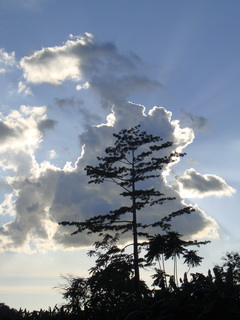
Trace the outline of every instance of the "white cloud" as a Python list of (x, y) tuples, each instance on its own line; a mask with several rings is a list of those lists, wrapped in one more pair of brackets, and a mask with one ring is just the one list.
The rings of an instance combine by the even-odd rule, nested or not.
[(4, 49), (0, 49), (0, 74), (3, 73), (7, 72), (8, 68), (14, 66), (15, 64), (15, 54), (14, 52), (10, 53), (7, 53)]
[(81, 85), (77, 85), (76, 88), (77, 91), (79, 91), (83, 89), (89, 89), (90, 88), (90, 84), (88, 81), (86, 82), (85, 83)]
[(14, 216), (16, 215), (15, 208), (15, 197), (14, 193), (8, 193), (10, 194), (5, 194), (4, 200), (3, 201), (0, 205), (0, 215), (9, 215)]
[[(127, 55), (121, 54), (113, 43), (95, 41), (92, 35), (87, 33), (83, 36), (71, 36), (63, 45), (41, 49), (30, 56), (21, 59), (20, 63), (25, 81), (18, 82), (18, 93), (31, 94), (29, 85), (41, 83), (60, 85), (69, 80), (75, 83), (76, 90), (89, 89), (99, 96), (102, 107), (110, 110), (105, 123), (93, 126), (88, 125), (83, 133), (79, 136), (82, 152), (74, 165), (67, 161), (61, 170), (47, 161), (36, 162), (35, 154), (44, 140), (46, 131), (55, 129), (57, 122), (60, 128), (62, 123), (47, 117), (47, 107), (21, 106), (19, 110), (14, 110), (0, 119), (0, 167), (4, 170), (13, 169), (15, 175), (9, 176), (5, 179), (10, 189), (0, 208), (2, 213), (9, 211), (15, 214), (14, 219), (0, 228), (0, 242), (3, 250), (27, 251), (77, 248), (91, 245), (94, 239), (88, 235), (80, 234), (71, 237), (69, 229), (58, 225), (62, 220), (75, 221), (84, 220), (94, 215), (106, 213), (123, 205), (125, 200), (119, 196), (120, 190), (107, 183), (103, 185), (89, 185), (84, 168), (87, 164), (96, 165), (96, 157), (103, 155), (105, 148), (114, 143), (113, 134), (124, 128), (128, 129), (140, 123), (142, 129), (173, 143), (172, 147), (161, 152), (161, 157), (172, 151), (182, 152), (194, 139), (193, 128), (201, 129), (206, 123), (205, 118), (186, 114), (187, 127), (183, 128), (179, 120), (172, 120), (172, 113), (161, 107), (155, 107), (147, 113), (144, 106), (127, 102), (128, 97), (138, 90), (158, 90), (163, 87), (159, 82), (150, 80), (144, 73), (144, 65), (136, 55), (131, 54)], [(200, 175), (191, 169), (182, 177), (178, 177), (177, 186), (171, 188), (167, 183), (167, 176), (174, 164), (166, 166), (161, 177), (152, 182), (155, 187), (168, 196), (176, 197), (176, 200), (166, 203), (160, 207), (155, 206), (140, 213), (138, 218), (145, 222), (157, 221), (163, 216), (184, 207), (183, 191), (189, 191), (196, 196), (214, 194), (220, 195), (231, 194), (233, 191), (222, 178), (211, 175)], [(190, 237), (218, 237), (218, 224), (194, 204), (196, 211), (190, 215), (180, 217), (173, 221), (173, 228)], [(69, 115), (77, 110), (86, 123), (94, 121), (100, 123), (101, 117), (88, 108), (83, 107), (84, 101), (76, 97), (65, 98), (55, 98), (55, 105)], [(4, 58), (10, 66), (14, 57), (1, 51)], [(54, 159), (56, 155), (55, 146), (48, 148), (50, 159)]]
[(177, 178), (177, 180), (182, 197), (187, 198), (202, 198), (208, 196), (229, 196), (233, 194), (235, 190), (227, 184), (225, 180), (218, 176), (211, 174), (201, 174), (195, 171), (192, 167), (191, 169), (186, 170), (183, 176)]
[(23, 58), (20, 62), (20, 66), (24, 69), (24, 76), (27, 81), (35, 84), (40, 83), (46, 82), (55, 85), (59, 85), (64, 81), (70, 79), (74, 81), (78, 81), (81, 79), (78, 66), (79, 62), (77, 58), (65, 55), (61, 47), (59, 48), (53, 48), (43, 49), (37, 52), (31, 57), (27, 57)]
[(50, 149), (49, 154), (50, 159), (53, 159), (57, 157), (57, 154), (55, 150), (51, 150)]
[(46, 111), (46, 107), (33, 107), (22, 105), (19, 110), (14, 110), (5, 116), (1, 115), (0, 124), (0, 156), (1, 154), (0, 163), (0, 168), (5, 169), (12, 169), (17, 172), (18, 175), (25, 175), (29, 173), (31, 169), (36, 163), (34, 154), (41, 142), (42, 136), (43, 135), (38, 125), (47, 120)]
[(27, 82), (35, 84), (42, 83), (48, 83), (54, 85), (59, 85), (68, 80), (76, 82), (81, 81), (83, 84), (76, 85), (76, 90), (91, 89), (99, 95), (102, 105), (106, 108), (111, 108), (113, 104), (118, 104), (126, 102), (126, 98), (131, 94), (138, 90), (158, 90), (163, 87), (159, 82), (150, 80), (144, 73), (143, 64), (137, 56), (132, 54), (126, 55), (119, 53), (117, 48), (112, 42), (106, 42), (102, 43), (94, 40), (91, 34), (86, 33), (83, 37), (79, 36), (75, 37), (71, 35), (69, 40), (65, 42), (62, 46), (44, 48), (36, 52), (31, 56), (22, 58), (20, 62), (24, 77)]
[[(107, 183), (102, 186), (88, 184), (88, 178), (83, 169), (88, 164), (95, 165), (97, 157), (104, 153), (105, 148), (112, 144), (114, 140), (112, 133), (117, 132), (124, 128), (129, 128), (137, 124), (150, 133), (161, 136), (164, 141), (174, 141), (173, 145), (168, 152), (178, 149), (180, 151), (193, 141), (194, 135), (191, 129), (180, 129), (178, 121), (171, 121), (171, 113), (160, 107), (156, 107), (146, 114), (143, 106), (128, 103), (120, 107), (115, 106), (108, 118), (109, 122), (98, 126), (89, 127), (80, 137), (84, 150), (74, 167), (68, 164), (61, 170), (46, 162), (39, 165), (32, 166), (30, 173), (27, 177), (20, 177), (12, 178), (9, 182), (14, 191), (19, 195), (14, 205), (16, 212), (16, 218), (1, 228), (2, 246), (5, 250), (20, 250), (24, 251), (39, 250), (47, 250), (57, 248), (71, 248), (84, 247), (92, 244), (94, 238), (84, 234), (70, 236), (71, 228), (58, 226), (58, 222), (65, 220), (72, 221), (82, 220), (94, 215), (106, 213), (123, 205), (125, 200), (119, 196), (120, 190)], [(211, 236), (216, 237), (218, 230), (217, 223), (196, 206), (196, 211), (190, 215), (177, 218), (174, 222), (173, 228), (190, 237), (194, 235), (201, 237)], [(155, 221), (164, 215), (183, 208), (184, 203), (178, 192), (166, 184), (165, 176), (154, 181), (155, 187), (168, 196), (175, 196), (177, 200), (171, 201), (159, 207), (155, 206), (139, 214), (139, 219), (146, 222)]]
[(33, 95), (33, 94), (30, 88), (26, 86), (27, 85), (23, 82), (21, 80), (18, 84), (18, 93), (24, 93), (26, 95)]
[(21, 59), (20, 64), (24, 72), (24, 77), (28, 82), (35, 83), (47, 83), (55, 85), (60, 85), (62, 82), (67, 80), (80, 81), (82, 77), (81, 65), (85, 63), (81, 60), (91, 60), (90, 53), (91, 55), (91, 50), (92, 42), (91, 37), (78, 37), (73, 40), (68, 40), (64, 45), (46, 48), (36, 51), (33, 55), (29, 57), (25, 57)]

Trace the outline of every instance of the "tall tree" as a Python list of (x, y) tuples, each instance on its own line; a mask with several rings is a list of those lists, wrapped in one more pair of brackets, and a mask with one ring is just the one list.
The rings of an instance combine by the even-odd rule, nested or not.
[(165, 230), (169, 229), (171, 219), (176, 216), (193, 211), (192, 207), (186, 207), (163, 218), (150, 224), (144, 224), (138, 221), (138, 212), (147, 206), (159, 205), (168, 200), (174, 200), (174, 197), (168, 197), (153, 187), (144, 187), (143, 181), (151, 179), (158, 179), (161, 175), (161, 170), (167, 165), (175, 161), (184, 154), (177, 152), (169, 152), (168, 155), (161, 156), (161, 150), (172, 147), (172, 142), (162, 142), (162, 138), (149, 134), (145, 131), (141, 131), (139, 124), (129, 129), (123, 129), (117, 134), (113, 134), (115, 141), (114, 145), (105, 149), (105, 156), (101, 157), (97, 157), (99, 165), (95, 166), (88, 165), (85, 169), (87, 174), (90, 178), (89, 183), (100, 184), (106, 182), (111, 182), (118, 186), (121, 190), (120, 195), (126, 199), (126, 205), (112, 211), (107, 214), (94, 216), (87, 220), (80, 222), (61, 222), (62, 225), (74, 225), (78, 228), (73, 234), (86, 230), (90, 233), (97, 233), (105, 239), (113, 239), (113, 237), (118, 237), (127, 232), (131, 232), (133, 241), (133, 262), (135, 278), (135, 288), (137, 296), (140, 297), (140, 281), (139, 268), (141, 261), (139, 254), (142, 244), (141, 238), (150, 236), (146, 230), (149, 227), (159, 227)]

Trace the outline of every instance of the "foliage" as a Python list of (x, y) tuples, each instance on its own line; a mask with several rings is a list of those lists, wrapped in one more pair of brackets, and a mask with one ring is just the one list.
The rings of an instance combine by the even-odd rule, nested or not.
[(234, 283), (239, 284), (240, 284), (240, 254), (237, 252), (233, 252), (233, 251), (231, 252), (227, 252), (225, 256), (223, 258), (222, 256), (222, 261), (224, 261), (224, 263), (220, 266), (216, 266), (223, 274), (227, 274), (230, 267), (232, 271), (232, 274)]
[(159, 269), (156, 269), (156, 274), (152, 276), (155, 279), (153, 285), (158, 285), (160, 282), (162, 287), (166, 287), (166, 279), (165, 260), (172, 258), (174, 261), (174, 270), (172, 279), (176, 284), (178, 283), (177, 268), (177, 260), (181, 255), (184, 259), (184, 263), (188, 265), (189, 269), (200, 265), (203, 258), (197, 255), (197, 251), (187, 249), (187, 247), (192, 246), (197, 246), (204, 245), (208, 243), (208, 241), (188, 241), (181, 239), (182, 235), (177, 232), (172, 231), (168, 231), (164, 234), (158, 234), (154, 236), (149, 237), (147, 252), (145, 256), (149, 265), (152, 265), (154, 259), (158, 261), (159, 265)]
[(20, 309), (18, 310), (11, 308), (3, 303), (0, 303), (0, 319), (3, 320), (36, 320), (46, 320), (50, 319), (55, 320), (75, 320), (79, 319), (80, 313), (77, 314), (75, 313), (70, 312), (68, 308), (63, 307), (59, 308), (56, 305), (53, 309), (49, 308), (49, 310), (43, 310), (37, 311), (35, 310), (31, 312), (26, 310)]
[(157, 290), (151, 299), (144, 300), (141, 306), (135, 306), (134, 310), (124, 319), (133, 320), (137, 319), (158, 320), (171, 320), (175, 319), (194, 320), (223, 320), (228, 319), (235, 320), (240, 319), (240, 287), (233, 282), (230, 268), (227, 274), (222, 273), (216, 268), (213, 269), (213, 275), (210, 270), (207, 276), (197, 273), (191, 275), (191, 280), (189, 280), (186, 273), (183, 280), (181, 280), (181, 286), (177, 287), (176, 285), (171, 286)]
[(97, 157), (99, 165), (95, 166), (88, 165), (85, 169), (87, 174), (91, 179), (88, 183), (102, 184), (100, 183), (109, 182), (113, 183), (119, 187), (120, 196), (126, 198), (126, 205), (121, 207), (106, 214), (94, 216), (84, 221), (76, 222), (63, 221), (59, 224), (66, 225), (73, 225), (78, 228), (73, 234), (80, 233), (85, 231), (96, 234), (103, 238), (102, 243), (103, 244), (114, 239), (118, 241), (121, 236), (126, 233), (131, 233), (133, 250), (131, 260), (133, 265), (136, 297), (140, 298), (140, 280), (139, 269), (143, 264), (144, 259), (139, 256), (142, 247), (148, 245), (146, 241), (150, 236), (147, 230), (155, 228), (161, 229), (170, 236), (168, 243), (168, 253), (165, 247), (165, 254), (167, 258), (173, 255), (176, 257), (181, 252), (176, 252), (177, 249), (173, 240), (174, 233), (170, 234), (170, 223), (173, 218), (195, 210), (191, 207), (185, 207), (159, 220), (148, 224), (140, 222), (138, 216), (138, 212), (148, 206), (160, 205), (169, 200), (174, 200), (174, 197), (169, 197), (152, 187), (152, 183), (144, 184), (143, 182), (148, 180), (155, 179), (160, 177), (165, 166), (177, 160), (184, 155), (175, 151), (171, 152), (166, 155), (160, 156), (160, 152), (172, 146), (172, 142), (167, 142), (163, 143), (161, 138), (140, 130), (140, 126), (136, 126), (128, 130), (126, 129), (122, 130), (117, 134), (112, 134), (115, 138), (114, 146), (106, 148), (104, 157)]
[[(112, 238), (109, 234), (107, 242), (103, 242), (95, 243), (95, 250), (89, 251), (89, 255), (95, 257), (95, 266), (90, 269), (90, 278), (79, 278), (71, 276), (66, 277), (67, 283), (60, 288), (63, 290), (63, 296), (68, 302), (67, 307), (73, 312), (85, 311), (84, 312), (88, 319), (100, 319), (101, 316), (104, 319), (112, 319), (115, 313), (121, 314), (122, 310), (125, 310), (127, 305), (132, 305), (135, 301), (135, 289), (133, 265), (131, 255), (126, 254), (115, 245), (113, 243), (117, 240), (115, 239), (108, 240)], [(151, 293), (143, 281), (140, 281), (140, 290), (142, 297), (146, 297)]]

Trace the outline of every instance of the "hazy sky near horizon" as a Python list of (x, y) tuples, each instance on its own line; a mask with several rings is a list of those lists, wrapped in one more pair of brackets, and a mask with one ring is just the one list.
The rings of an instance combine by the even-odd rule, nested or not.
[[(58, 222), (64, 220), (80, 220), (121, 206), (123, 202), (118, 196), (119, 191), (106, 183), (103, 187), (89, 185), (84, 169), (87, 164), (93, 164), (106, 147), (113, 143), (113, 133), (140, 123), (143, 129), (174, 143), (173, 149), (188, 153), (181, 161), (170, 168), (168, 174), (155, 182), (155, 186), (168, 195), (176, 196), (176, 201), (161, 206), (161, 215), (179, 209), (186, 203), (196, 207), (195, 213), (174, 223), (174, 228), (188, 237), (212, 240), (211, 244), (200, 251), (205, 258), (201, 271), (217, 263), (226, 251), (239, 250), (239, 173), (240, 139), (239, 134), (240, 70), (240, 30), (239, 25), (240, 5), (239, 1), (194, 1), (190, 0), (150, 1), (133, 0), (129, 1), (25, 0), (0, 0), (0, 175), (0, 301), (16, 308), (41, 309), (61, 302), (61, 296), (53, 287), (61, 283), (60, 275), (71, 274), (86, 276), (92, 261), (86, 257), (87, 248), (94, 239), (83, 235), (71, 236), (68, 228), (58, 226)], [(143, 212), (141, 218), (150, 221), (159, 217), (159, 208), (153, 208), (147, 214)]]

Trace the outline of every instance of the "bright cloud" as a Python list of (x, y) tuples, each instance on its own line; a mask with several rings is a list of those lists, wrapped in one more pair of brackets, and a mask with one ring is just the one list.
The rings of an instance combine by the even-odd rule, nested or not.
[(19, 110), (13, 110), (6, 116), (1, 116), (0, 123), (0, 156), (1, 154), (0, 165), (4, 170), (11, 169), (17, 172), (18, 174), (23, 175), (27, 174), (31, 169), (36, 160), (34, 155), (41, 142), (42, 136), (42, 132), (39, 128), (40, 125), (48, 120), (46, 114), (46, 107), (31, 107), (22, 105)]
[(0, 205), (0, 215), (9, 215), (14, 216), (16, 215), (15, 208), (15, 204), (14, 193), (8, 193), (10, 194), (6, 194), (3, 201)]
[[(172, 120), (172, 113), (164, 108), (155, 106), (147, 113), (144, 106), (128, 102), (128, 96), (137, 91), (161, 89), (163, 85), (144, 76), (144, 63), (134, 54), (122, 55), (113, 43), (95, 41), (92, 35), (87, 33), (83, 36), (71, 36), (63, 45), (41, 49), (30, 56), (21, 59), (20, 64), (24, 80), (18, 82), (18, 93), (31, 94), (30, 85), (44, 83), (52, 85), (63, 85), (65, 81), (73, 81), (76, 91), (89, 90), (77, 94), (82, 94), (81, 98), (60, 96), (54, 99), (54, 104), (49, 107), (43, 106), (29, 106), (23, 105), (17, 110), (11, 110), (7, 115), (0, 115), (0, 168), (6, 171), (6, 176), (2, 184), (8, 187), (8, 193), (0, 207), (0, 214), (4, 215), (7, 211), (11, 212), (13, 220), (0, 226), (0, 242), (2, 250), (31, 251), (59, 249), (70, 249), (84, 247), (93, 244), (94, 238), (84, 234), (72, 236), (70, 228), (57, 225), (61, 221), (79, 221), (98, 214), (104, 214), (124, 205), (125, 198), (119, 197), (120, 190), (107, 183), (102, 186), (88, 184), (88, 178), (84, 170), (85, 166), (97, 164), (96, 157), (103, 155), (105, 148), (114, 144), (113, 133), (117, 133), (124, 128), (128, 129), (140, 123), (142, 129), (154, 135), (160, 136), (165, 141), (170, 141), (174, 144), (167, 150), (162, 150), (160, 156), (176, 151), (181, 152), (194, 141), (194, 129), (202, 129), (207, 123), (205, 118), (185, 112), (184, 121)], [(167, 202), (160, 207), (155, 206), (139, 212), (139, 220), (148, 223), (158, 220), (165, 215), (183, 208), (186, 195), (197, 197), (212, 195), (231, 195), (234, 191), (222, 178), (212, 175), (201, 175), (193, 169), (187, 170), (183, 176), (177, 178), (175, 187), (168, 185), (167, 178), (174, 164), (165, 167), (161, 177), (152, 181), (153, 186), (168, 196), (175, 197), (176, 200)], [(78, 126), (76, 114), (80, 114), (86, 123), (85, 132), (76, 133), (76, 143), (80, 143), (82, 150), (74, 164), (68, 161), (60, 168), (47, 161), (37, 161), (36, 155), (46, 140), (47, 133), (51, 130), (57, 135), (61, 128), (65, 130), (62, 137), (57, 136), (59, 145), (47, 147), (46, 153), (49, 160), (60, 159), (61, 138), (68, 140), (68, 134), (64, 120), (72, 113), (76, 119), (74, 130), (77, 130)], [(218, 237), (218, 224), (197, 206), (193, 205), (196, 210), (192, 214), (175, 218), (172, 228), (189, 237)], [(90, 90), (97, 96), (103, 109), (98, 115), (90, 106), (85, 106), (82, 97)], [(0, 65), (2, 69), (14, 64), (14, 54), (7, 54), (3, 49), (0, 53)], [(47, 115), (57, 108), (64, 113), (55, 120)], [(105, 123), (93, 126), (89, 125), (93, 120), (100, 124), (107, 109), (108, 113)], [(72, 129), (71, 121), (68, 127)]]
[(180, 192), (183, 197), (190, 198), (202, 198), (208, 196), (229, 196), (233, 194), (235, 190), (227, 184), (225, 180), (218, 176), (211, 174), (203, 174), (197, 173), (195, 169), (192, 168), (185, 171), (184, 175), (180, 177), (177, 177), (177, 181), (179, 185)]
[(77, 85), (76, 88), (77, 91), (79, 91), (83, 89), (88, 89), (90, 87), (90, 83), (89, 82), (85, 82), (85, 83), (81, 85)]
[(117, 48), (112, 42), (99, 42), (94, 40), (91, 34), (85, 33), (85, 37), (79, 36), (77, 37), (71, 36), (70, 39), (61, 46), (44, 48), (35, 52), (32, 56), (21, 58), (20, 65), (24, 74), (25, 81), (35, 84), (42, 83), (48, 83), (54, 85), (59, 85), (68, 80), (76, 82), (81, 81), (83, 84), (76, 85), (76, 90), (88, 89), (90, 88), (100, 97), (103, 107), (107, 108), (111, 108), (112, 104), (119, 104), (125, 102), (128, 95), (138, 90), (158, 90), (163, 87), (159, 82), (151, 80), (143, 74), (143, 64), (138, 56), (132, 54), (126, 55), (119, 53)]
[(26, 95), (33, 95), (33, 94), (30, 88), (26, 86), (27, 85), (23, 82), (21, 80), (18, 84), (18, 93), (24, 93)]
[(49, 154), (50, 159), (53, 159), (57, 157), (57, 154), (55, 150), (51, 150), (50, 149)]
[(41, 50), (34, 53), (33, 56), (24, 58), (20, 61), (20, 65), (24, 71), (24, 78), (29, 82), (36, 84), (46, 82), (54, 85), (58, 85), (67, 80), (79, 81), (81, 78), (78, 65), (79, 65), (79, 59), (72, 52), (72, 41), (68, 41), (65, 45), (61, 47), (45, 48)]
[(4, 49), (0, 49), (0, 74), (3, 73), (7, 72), (8, 68), (14, 65), (15, 63), (15, 54), (14, 52), (10, 53), (7, 53)]
[[(69, 228), (58, 226), (58, 222), (65, 220), (76, 221), (86, 219), (94, 215), (106, 213), (123, 205), (125, 200), (119, 197), (120, 190), (105, 182), (104, 188), (98, 185), (89, 185), (84, 169), (87, 164), (95, 165), (97, 156), (101, 156), (107, 146), (114, 142), (112, 134), (119, 131), (123, 128), (129, 128), (137, 124), (150, 133), (161, 136), (164, 141), (174, 141), (173, 146), (167, 151), (182, 150), (193, 141), (194, 135), (192, 130), (187, 128), (181, 129), (178, 122), (171, 120), (171, 113), (162, 107), (155, 107), (146, 115), (144, 106), (129, 103), (118, 107), (116, 105), (108, 117), (108, 123), (97, 126), (90, 127), (80, 136), (81, 144), (85, 146), (84, 151), (70, 171), (69, 166), (62, 169), (57, 168), (47, 162), (32, 167), (28, 176), (9, 180), (11, 186), (18, 196), (14, 203), (17, 217), (11, 222), (6, 224), (0, 229), (2, 248), (27, 251), (36, 250), (47, 250), (55, 248), (67, 248), (65, 249), (84, 247), (92, 244), (94, 238), (84, 234), (72, 236)], [(173, 228), (184, 234), (190, 236), (215, 237), (218, 232), (218, 227), (215, 221), (197, 207), (196, 211), (189, 216), (179, 217), (174, 221)], [(155, 187), (167, 195), (176, 197), (176, 200), (166, 203), (160, 207), (156, 206), (140, 213), (139, 219), (146, 222), (155, 221), (164, 215), (183, 208), (184, 202), (177, 191), (167, 185), (164, 175), (154, 181)], [(10, 197), (5, 205), (11, 204)], [(38, 127), (37, 122), (34, 127)]]

